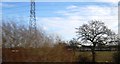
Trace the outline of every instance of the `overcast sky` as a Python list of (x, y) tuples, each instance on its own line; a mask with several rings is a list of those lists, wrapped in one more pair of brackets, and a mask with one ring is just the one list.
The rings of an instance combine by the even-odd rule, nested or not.
[[(37, 28), (42, 27), (47, 33), (56, 34), (60, 35), (60, 36), (66, 40), (69, 40), (76, 36), (75, 29), (76, 28), (80, 26), (85, 23), (88, 23), (88, 21), (95, 20), (99, 20), (104, 22), (106, 26), (111, 29), (115, 32), (117, 33), (118, 31), (118, 5), (117, 0), (94, 0), (90, 2), (87, 0), (81, 0), (81, 2), (72, 2), (65, 0), (61, 0), (67, 2), (56, 2), (53, 0), (55, 2), (49, 2), (48, 1), (49, 0), (44, 0), (44, 1), (44, 2), (37, 2), (36, 5), (36, 10), (37, 24)], [(25, 19), (24, 23), (28, 24), (29, 17), (30, 3), (28, 2), (8, 2), (11, 0), (6, 0), (7, 2), (4, 2), (2, 4), (2, 12), (3, 18), (20, 18)], [(0, 5), (1, 7), (1, 3)]]

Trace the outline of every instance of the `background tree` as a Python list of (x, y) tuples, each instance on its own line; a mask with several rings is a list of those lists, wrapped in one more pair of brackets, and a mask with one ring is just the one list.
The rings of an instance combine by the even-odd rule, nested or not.
[(81, 41), (83, 44), (87, 43), (91, 45), (93, 47), (90, 48), (92, 53), (92, 61), (95, 62), (95, 47), (99, 45), (100, 44), (106, 44), (112, 42), (110, 39), (112, 38), (110, 36), (115, 34), (115, 33), (111, 31), (111, 30), (107, 28), (103, 22), (99, 21), (90, 21), (89, 24), (84, 24), (78, 28), (76, 28), (77, 30), (76, 34), (77, 32), (78, 35), (78, 39), (81, 39)]
[(73, 39), (69, 41), (69, 43), (70, 49), (71, 47), (74, 53), (74, 56), (77, 48), (78, 43), (77, 40), (78, 39), (73, 38)]
[[(2, 27), (2, 41), (3, 39), (2, 43), (2, 47), (4, 48), (8, 48), (21, 47), (25, 48), (32, 47), (37, 48), (43, 45), (45, 44), (43, 43), (52, 43), (53, 39), (50, 38), (52, 37), (48, 37), (46, 33), (40, 28), (40, 30), (37, 29), (37, 33), (36, 31), (37, 37), (33, 39), (34, 38), (29, 39), (31, 38), (28, 38), (33, 36), (29, 33), (30, 31), (26, 25), (23, 25), (16, 22), (18, 21), (14, 22), (16, 21), (11, 21), (3, 20)], [(33, 42), (33, 40), (36, 40), (38, 42)]]

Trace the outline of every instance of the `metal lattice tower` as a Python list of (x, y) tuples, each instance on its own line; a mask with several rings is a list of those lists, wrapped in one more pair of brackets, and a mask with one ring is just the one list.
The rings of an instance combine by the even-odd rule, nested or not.
[(31, 0), (30, 9), (30, 18), (29, 25), (30, 33), (35, 33), (36, 29), (36, 21), (35, 8), (35, 0)]
[(30, 41), (32, 41), (32, 44), (31, 42), (30, 46), (35, 47), (36, 47), (37, 39), (36, 41), (37, 35), (36, 23), (36, 19), (35, 8), (35, 0), (31, 0), (30, 7), (30, 19), (29, 23), (30, 35)]

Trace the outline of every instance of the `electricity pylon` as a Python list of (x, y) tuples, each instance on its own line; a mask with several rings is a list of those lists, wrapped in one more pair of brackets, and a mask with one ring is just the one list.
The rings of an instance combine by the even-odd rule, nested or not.
[(32, 44), (29, 46), (36, 47), (37, 43), (36, 45), (37, 41), (37, 33), (36, 24), (36, 20), (35, 7), (35, 0), (31, 0), (30, 7), (30, 19), (29, 23), (30, 35), (30, 41), (31, 41), (33, 42), (29, 44)]
[(31, 0), (30, 9), (30, 19), (29, 24), (30, 34), (35, 34), (36, 30), (36, 20), (35, 7), (35, 0)]

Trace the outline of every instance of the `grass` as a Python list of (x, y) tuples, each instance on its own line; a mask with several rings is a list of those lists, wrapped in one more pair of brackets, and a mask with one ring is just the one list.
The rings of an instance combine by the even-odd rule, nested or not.
[[(11, 49), (4, 49), (3, 52), (3, 60), (6, 61), (14, 61), (12, 62), (17, 61), (24, 61), (22, 62), (27, 61), (27, 62), (30, 61), (28, 62), (34, 61), (39, 62), (37, 61), (41, 62), (39, 61), (46, 62), (70, 62), (79, 61), (79, 59), (82, 55), (82, 57), (86, 57), (91, 60), (92, 56), (91, 52), (90, 51), (80, 52), (75, 52), (75, 56), (74, 53), (72, 51), (68, 51), (61, 46), (57, 46), (53, 48), (38, 48), (32, 49), (34, 48), (28, 49), (21, 48), (20, 47), (19, 52), (15, 53), (11, 52)], [(112, 56), (113, 58), (113, 54), (117, 51), (96, 51), (96, 61), (99, 62), (111, 62), (113, 61)]]
[[(96, 61), (99, 62), (112, 62), (113, 60), (113, 54), (117, 51), (96, 51)], [(92, 55), (90, 51), (87, 51), (83, 52), (76, 52), (76, 56), (83, 55), (81, 56), (89, 57), (90, 61), (92, 59)]]
[(116, 52), (114, 51), (97, 51), (96, 54), (96, 61), (99, 62), (112, 62), (113, 60), (113, 54)]

